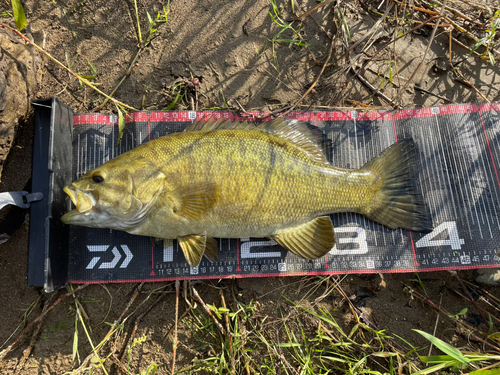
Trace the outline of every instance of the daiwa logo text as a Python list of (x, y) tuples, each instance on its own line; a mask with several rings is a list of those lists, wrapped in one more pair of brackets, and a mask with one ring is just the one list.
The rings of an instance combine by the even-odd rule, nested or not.
[[(93, 253), (96, 252), (107, 252), (111, 247), (111, 251), (114, 257), (111, 261), (107, 262), (103, 262), (96, 268), (101, 269), (110, 269), (115, 268), (123, 256), (125, 256), (125, 258), (119, 267), (120, 268), (126, 268), (132, 259), (133, 255), (127, 245), (123, 245), (117, 246), (112, 247), (108, 245), (87, 245), (88, 250)], [(94, 269), (101, 258), (100, 256), (95, 256), (88, 264), (86, 269)], [(119, 248), (123, 251), (124, 255), (120, 252)]]

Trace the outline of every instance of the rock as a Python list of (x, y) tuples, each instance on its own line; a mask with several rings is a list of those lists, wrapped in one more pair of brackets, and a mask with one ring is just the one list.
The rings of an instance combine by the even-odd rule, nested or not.
[(22, 117), (26, 117), (30, 110), (30, 97), (35, 88), (36, 83), (35, 76), (36, 78), (35, 60), (32, 47), (28, 45), (19, 37), (11, 31), (6, 29), (1, 28), (0, 31), (0, 178), (4, 164), (13, 142), (19, 120)]
[(484, 269), (480, 269), (474, 270), (473, 276), (476, 282), (483, 284), (485, 284), (495, 286), (500, 286), (500, 269), (498, 268), (482, 268)]

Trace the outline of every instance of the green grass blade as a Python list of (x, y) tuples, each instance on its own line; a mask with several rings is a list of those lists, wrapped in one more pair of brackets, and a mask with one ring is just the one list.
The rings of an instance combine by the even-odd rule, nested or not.
[(119, 120), (118, 121), (119, 129), (119, 133), (117, 143), (120, 141), (123, 136), (123, 131), (125, 127), (125, 123), (124, 116), (122, 112), (119, 107), (117, 107)]
[(490, 62), (491, 65), (494, 66), (496, 61), (493, 55), (489, 50), (488, 53), (488, 54)]
[(167, 111), (171, 110), (174, 107), (181, 96), (180, 92), (179, 94), (178, 92), (177, 95), (173, 102), (163, 110)]
[(445, 353), (452, 357), (461, 363), (467, 363), (471, 361), (464, 357), (460, 351), (454, 347), (435, 337), (423, 331), (418, 330), (414, 329), (413, 331), (417, 332), (423, 336), (439, 349)]
[(480, 47), (486, 42), (487, 42), (488, 38), (487, 39), (486, 37), (481, 39), (474, 45), (469, 54), (471, 54), (470, 55)]
[(301, 347), (301, 344), (299, 343), (281, 343), (277, 346), (282, 347)]
[(20, 1), (21, 0), (11, 0), (14, 15), (16, 26), (19, 30), (23, 30), (27, 23), (27, 21), (26, 16), (22, 5)]
[(425, 363), (441, 363), (445, 362), (452, 361), (454, 358), (448, 355), (442, 355), (440, 356), (419, 356), (420, 360)]
[(73, 339), (72, 358), (75, 363), (75, 359), (78, 359), (78, 363), (80, 363), (80, 358), (78, 348), (78, 316), (76, 316), (75, 321), (75, 330)]
[(433, 366), (417, 372), (416, 372), (411, 375), (425, 375), (430, 374), (437, 371), (448, 367), (455, 366), (458, 364), (457, 361), (449, 361), (451, 362), (446, 362)]
[(139, 17), (138, 13), (137, 0), (134, 0), (134, 4), (136, 16), (137, 21), (138, 35), (139, 43), (142, 47), (143, 42), (142, 39), (142, 35), (140, 27)]
[(497, 369), (483, 370), (479, 370), (470, 372), (469, 375), (498, 375), (500, 374), (500, 370), (498, 367)]

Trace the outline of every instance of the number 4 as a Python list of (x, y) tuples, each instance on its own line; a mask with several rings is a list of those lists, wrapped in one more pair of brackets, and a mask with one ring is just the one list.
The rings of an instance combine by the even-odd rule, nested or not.
[[(441, 224), (437, 227), (430, 233), (426, 235), (416, 242), (416, 247), (448, 246), (450, 246), (454, 250), (460, 250), (462, 245), (466, 242), (463, 239), (459, 238), (457, 229), (456, 222), (452, 221), (453, 222), (445, 222)], [(436, 236), (447, 229), (448, 232), (448, 239), (434, 239)]]

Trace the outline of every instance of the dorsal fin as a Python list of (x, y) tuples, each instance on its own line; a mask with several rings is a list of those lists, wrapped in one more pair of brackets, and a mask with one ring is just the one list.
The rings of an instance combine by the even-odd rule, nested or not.
[(323, 150), (316, 141), (315, 137), (304, 122), (293, 120), (288, 120), (280, 117), (271, 121), (267, 121), (262, 123), (257, 126), (257, 130), (265, 131), (282, 137), (290, 141), (296, 145), (314, 161), (319, 163), (330, 164), (327, 159)]
[(288, 120), (284, 118), (279, 118), (256, 125), (254, 123), (233, 121), (226, 119), (217, 119), (211, 118), (207, 120), (199, 120), (195, 121), (185, 129), (186, 132), (215, 130), (225, 129), (242, 130), (258, 130), (277, 135), (286, 139), (295, 144), (315, 162), (321, 163), (329, 165), (323, 150), (317, 143), (315, 138), (305, 123), (294, 120)]

